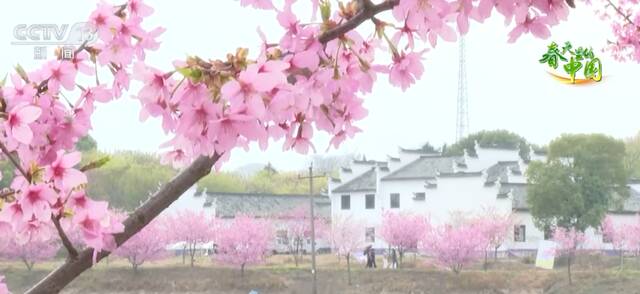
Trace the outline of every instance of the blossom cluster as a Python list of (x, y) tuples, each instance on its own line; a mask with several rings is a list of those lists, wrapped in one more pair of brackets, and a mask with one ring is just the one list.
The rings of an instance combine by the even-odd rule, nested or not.
[[(74, 150), (76, 141), (88, 134), (91, 127), (91, 117), (98, 103), (106, 103), (117, 98), (128, 88), (133, 62), (144, 60), (146, 50), (156, 49), (159, 43), (154, 40), (163, 29), (147, 31), (141, 27), (142, 20), (151, 13), (152, 9), (138, 0), (131, 0), (120, 6), (112, 6), (101, 2), (89, 18), (89, 23), (97, 33), (98, 41), (91, 44), (85, 43), (76, 49), (71, 59), (57, 51), (57, 58), (49, 61), (33, 71), (27, 71), (19, 66), (11, 77), (11, 84), (0, 87), (0, 144), (3, 159), (13, 162), (15, 172), (10, 187), (3, 187), (2, 196), (3, 205), (0, 214), (0, 229), (7, 233), (13, 233), (21, 244), (48, 240), (65, 231), (78, 231), (84, 244), (94, 249), (94, 257), (102, 249), (112, 250), (116, 247), (112, 235), (123, 230), (123, 226), (108, 207), (108, 202), (92, 200), (86, 193), (87, 178), (83, 168), (79, 166), (81, 154)], [(112, 76), (113, 84), (101, 83), (97, 73), (105, 71)], [(80, 85), (88, 77), (96, 83)]]
[[(470, 19), (482, 22), (494, 9), (504, 16), (507, 24), (516, 23), (509, 36), (511, 42), (527, 31), (542, 38), (549, 36), (549, 27), (566, 18), (568, 8), (563, 0), (387, 0), (376, 4), (370, 1), (351, 1), (332, 10), (330, 1), (312, 1), (314, 14), (309, 22), (298, 17), (295, 0), (285, 0), (282, 6), (276, 7), (271, 0), (241, 0), (240, 5), (273, 11), (284, 33), (275, 44), (262, 34), (263, 44), (253, 59), (247, 49), (241, 49), (222, 60), (210, 60), (196, 56), (174, 61), (171, 70), (162, 70), (145, 62), (146, 51), (158, 49), (163, 28), (144, 29), (143, 19), (152, 14), (153, 9), (139, 0), (129, 0), (124, 4), (115, 6), (101, 1), (87, 21), (97, 34), (97, 42), (80, 46), (71, 59), (58, 53), (57, 58), (30, 72), (18, 66), (8, 85), (2, 85), (0, 93), (0, 141), (4, 158), (14, 163), (16, 177), (2, 195), (1, 227), (18, 233), (21, 242), (50, 239), (56, 232), (64, 238), (64, 231), (79, 231), (84, 244), (94, 249), (94, 257), (101, 249), (114, 250), (113, 234), (123, 231), (121, 222), (108, 207), (108, 203), (91, 199), (85, 192), (87, 181), (84, 168), (79, 166), (80, 154), (74, 151), (74, 144), (91, 129), (91, 117), (97, 105), (115, 100), (128, 90), (132, 79), (143, 83), (135, 97), (142, 105), (141, 119), (152, 117), (160, 119), (164, 130), (172, 138), (161, 147), (166, 148), (163, 159), (177, 166), (188, 164), (199, 156), (221, 155), (217, 168), (228, 158), (232, 149), (256, 142), (265, 149), (270, 140), (284, 139), (283, 148), (305, 153), (315, 148), (311, 141), (315, 131), (324, 131), (332, 136), (331, 145), (335, 147), (361, 130), (355, 124), (367, 115), (362, 96), (370, 92), (379, 75), (387, 75), (391, 84), (405, 90), (419, 79), (425, 71), (421, 61), (426, 50), (417, 48), (416, 39), (436, 45), (438, 38), (453, 42), (457, 37), (456, 28), (462, 34), (467, 33)], [(392, 19), (385, 21), (373, 15), (374, 32), (367, 35), (355, 29), (360, 23), (329, 38), (332, 31), (358, 19), (359, 15), (381, 7), (392, 11)], [(390, 52), (390, 63), (378, 61), (384, 52)], [(322, 22), (314, 21), (319, 13)], [(82, 82), (95, 79), (95, 84)]]
[(611, 0), (613, 1), (602, 0), (603, 7), (598, 7), (596, 11), (600, 18), (607, 21), (610, 24), (614, 39), (608, 41), (606, 49), (617, 61), (625, 61), (629, 60), (633, 61), (640, 62), (640, 2), (637, 0)]

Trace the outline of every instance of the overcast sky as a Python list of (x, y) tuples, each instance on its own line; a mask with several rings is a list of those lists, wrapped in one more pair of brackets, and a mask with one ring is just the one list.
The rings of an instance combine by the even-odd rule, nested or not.
[[(591, 7), (573, 9), (568, 21), (553, 28), (551, 39), (542, 41), (526, 34), (514, 44), (506, 43), (508, 30), (499, 15), (482, 24), (473, 23), (466, 39), (470, 131), (501, 128), (516, 132), (534, 143), (543, 144), (563, 133), (599, 132), (622, 138), (634, 135), (640, 129), (639, 110), (638, 72), (640, 65), (634, 63), (620, 64), (598, 51), (610, 36), (609, 28), (595, 16)], [(457, 44), (441, 42), (425, 55), (425, 73), (420, 82), (405, 92), (389, 85), (386, 77), (380, 77), (373, 94), (364, 99), (370, 115), (357, 125), (364, 131), (337, 150), (330, 149), (331, 154), (355, 152), (366, 154), (368, 158), (384, 159), (386, 154), (395, 154), (398, 146), (417, 147), (427, 141), (436, 146), (455, 140), (458, 57)], [(277, 41), (281, 32), (272, 12), (242, 8), (233, 0), (205, 1), (186, 0), (178, 1), (148, 1), (156, 10), (146, 24), (166, 26), (160, 50), (149, 55), (147, 62), (167, 70), (173, 60), (194, 54), (207, 58), (221, 58), (239, 46), (248, 47), (254, 55), (260, 41), (255, 29), (260, 26), (272, 41)], [(86, 20), (94, 6), (95, 1), (50, 1), (23, 0), (12, 1), (11, 8), (0, 10), (0, 73), (9, 72), (14, 64), (20, 62), (25, 68), (32, 69), (43, 61), (34, 60), (33, 46), (12, 45), (14, 27), (19, 24), (49, 23), (54, 24), (71, 24)], [(130, 149), (155, 152), (166, 139), (158, 121), (138, 122), (139, 105), (126, 94), (124, 99), (99, 107), (94, 114), (92, 135), (98, 142), (100, 149), (107, 151)], [(604, 78), (602, 82), (588, 86), (564, 85), (550, 78), (538, 60), (551, 40), (561, 43), (569, 40), (576, 46), (592, 46), (603, 61)], [(265, 153), (254, 146), (249, 152), (235, 151), (224, 169), (231, 169), (251, 163), (271, 163), (282, 169), (299, 169), (308, 162), (307, 157), (290, 151), (282, 152), (282, 142), (275, 142)], [(329, 136), (320, 133), (313, 140), (319, 153), (323, 153), (328, 145)]]

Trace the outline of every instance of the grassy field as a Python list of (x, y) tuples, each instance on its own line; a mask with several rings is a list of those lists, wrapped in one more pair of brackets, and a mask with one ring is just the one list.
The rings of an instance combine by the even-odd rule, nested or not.
[[(475, 265), (458, 275), (429, 266), (427, 261), (420, 258), (407, 257), (403, 268), (397, 270), (383, 269), (364, 269), (362, 264), (354, 263), (352, 277), (353, 283), (350, 287), (347, 282), (346, 262), (332, 255), (323, 255), (318, 258), (319, 269), (318, 282), (320, 293), (594, 293), (640, 293), (640, 264), (636, 259), (628, 258), (625, 271), (618, 271), (616, 258), (599, 256), (580, 256), (574, 268), (574, 284), (569, 286), (565, 268), (562, 264), (555, 270), (536, 269), (533, 265), (521, 259), (500, 260), (491, 264), (488, 271), (483, 271), (481, 264)], [(200, 257), (193, 268), (181, 263), (182, 259), (178, 257), (146, 264), (137, 272), (133, 272), (126, 261), (114, 259), (99, 264), (74, 281), (63, 293), (247, 293), (254, 288), (261, 293), (310, 293), (310, 275), (308, 258), (296, 269), (292, 257), (280, 255), (270, 257), (266, 264), (249, 268), (243, 279), (238, 269), (225, 267), (214, 263), (207, 257)], [(33, 271), (29, 272), (22, 263), (0, 262), (0, 273), (4, 274), (11, 290), (15, 293), (21, 293), (63, 261), (58, 260), (36, 265)]]

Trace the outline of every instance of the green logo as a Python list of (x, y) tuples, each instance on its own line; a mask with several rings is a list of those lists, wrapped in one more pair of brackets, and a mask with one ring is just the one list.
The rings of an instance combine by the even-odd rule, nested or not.
[(563, 47), (559, 48), (557, 43), (553, 42), (549, 45), (546, 53), (544, 53), (539, 61), (540, 63), (547, 64), (550, 68), (557, 69), (562, 61), (565, 63), (562, 67), (566, 73), (570, 76), (570, 80), (572, 84), (576, 84), (576, 75), (582, 71), (583, 73), (584, 79), (577, 79), (582, 82), (593, 81), (591, 80), (598, 82), (602, 80), (602, 64), (599, 58), (594, 55), (592, 48), (588, 48), (579, 47), (574, 49), (571, 43), (567, 41)]

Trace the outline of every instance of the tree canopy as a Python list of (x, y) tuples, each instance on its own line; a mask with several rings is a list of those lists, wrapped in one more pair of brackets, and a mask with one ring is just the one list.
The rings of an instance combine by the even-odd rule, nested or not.
[(465, 148), (470, 156), (477, 156), (475, 148), (476, 141), (480, 147), (506, 148), (513, 149), (520, 149), (519, 154), (522, 159), (526, 161), (530, 160), (530, 146), (526, 139), (519, 135), (506, 130), (485, 130), (471, 134), (463, 138), (459, 141), (445, 148), (444, 153), (449, 156), (459, 156), (464, 154)]
[(93, 161), (108, 155), (110, 159), (108, 162), (99, 168), (88, 171), (87, 174), (89, 181), (87, 188), (87, 193), (94, 198), (108, 201), (114, 207), (127, 210), (131, 210), (137, 207), (141, 202), (145, 200), (163, 184), (170, 180), (175, 175), (177, 171), (169, 166), (161, 164), (157, 156), (152, 154), (132, 151), (122, 151), (109, 154), (96, 151), (85, 153), (83, 159), (87, 163)]
[(631, 178), (640, 178), (640, 132), (632, 137), (625, 140), (626, 155), (625, 158), (625, 166)]
[(550, 143), (548, 156), (546, 162), (536, 161), (532, 162), (527, 170), (528, 192), (527, 200), (535, 223), (540, 228), (562, 227), (568, 229), (574, 228), (583, 232), (586, 228), (599, 226), (606, 212), (611, 208), (620, 204), (628, 192), (626, 188), (627, 174), (623, 164), (625, 153), (624, 143), (611, 137), (599, 134), (578, 134), (576, 135), (563, 135)]

